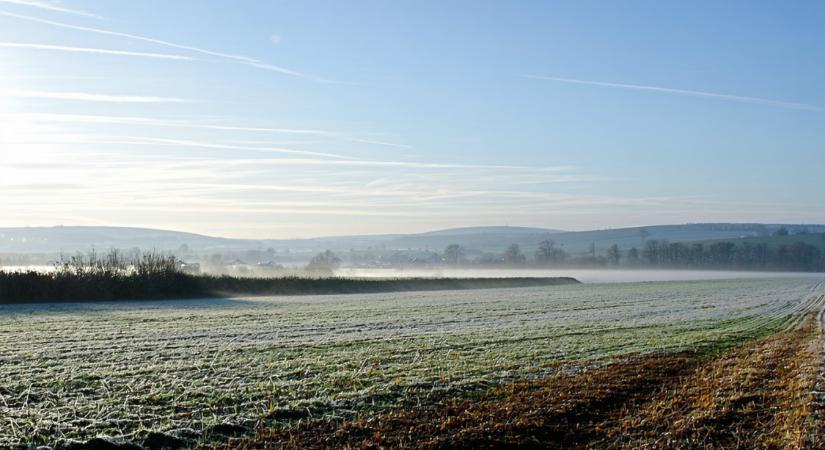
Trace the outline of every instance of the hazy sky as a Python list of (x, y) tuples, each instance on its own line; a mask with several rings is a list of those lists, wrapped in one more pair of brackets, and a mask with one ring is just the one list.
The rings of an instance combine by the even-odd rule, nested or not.
[(572, 229), (710, 221), (825, 222), (825, 1), (717, 2), (385, 1), (23, 0), (0, 0), (0, 226), (75, 225), (121, 225), (165, 228), (236, 237), (298, 237), (336, 234), (425, 231), (442, 227), (503, 224)]

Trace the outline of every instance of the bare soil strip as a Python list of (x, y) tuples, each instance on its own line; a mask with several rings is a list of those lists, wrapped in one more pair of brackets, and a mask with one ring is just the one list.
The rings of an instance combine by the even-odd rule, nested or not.
[(746, 344), (718, 356), (706, 358), (686, 353), (638, 356), (572, 375), (560, 375), (538, 380), (514, 382), (491, 390), (479, 398), (443, 400), (406, 410), (363, 419), (307, 423), (290, 428), (259, 430), (254, 438), (228, 442), (223, 448), (261, 449), (336, 448), (370, 449), (395, 448), (418, 449), (572, 449), (581, 448), (654, 449), (722, 449), (737, 448), (808, 449), (825, 448), (821, 402), (816, 400), (817, 380), (822, 375), (823, 353), (821, 318), (812, 312), (793, 327), (776, 335)]
[(812, 315), (793, 329), (722, 355), (703, 364), (676, 387), (662, 389), (645, 404), (625, 411), (622, 417), (608, 431), (603, 447), (628, 449), (653, 448), (747, 448), (803, 449), (822, 448), (821, 422), (812, 415), (816, 406), (814, 400), (815, 385), (822, 365), (822, 349), (816, 317)]

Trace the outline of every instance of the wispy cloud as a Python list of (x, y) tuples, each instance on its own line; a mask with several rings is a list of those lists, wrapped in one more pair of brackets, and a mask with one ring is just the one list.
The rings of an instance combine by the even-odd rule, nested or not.
[(31, 0), (0, 0), (0, 3), (4, 3), (32, 7), (44, 10), (71, 14), (81, 16), (101, 19), (102, 17), (96, 14), (84, 11), (62, 7), (54, 4), (41, 1)]
[(414, 148), (410, 145), (393, 143), (389, 142), (370, 139), (353, 138), (343, 137), (343, 139), (353, 142), (360, 143), (385, 146), (398, 148), (409, 149)]
[(138, 143), (159, 144), (175, 146), (202, 148), (225, 150), (234, 150), (263, 153), (278, 153), (300, 155), (339, 159), (350, 159), (350, 157), (338, 154), (288, 149), (277, 147), (266, 147), (268, 148), (229, 145), (216, 143), (187, 140), (162, 138), (140, 137), (132, 137), (131, 139)]
[(181, 55), (130, 51), (109, 49), (67, 46), (43, 44), (7, 42), (0, 42), (0, 48), (11, 48), (69, 52), (76, 53), (85, 53), (100, 54), (122, 56), (130, 56), (162, 59), (175, 60), (185, 60), (190, 61), (196, 59), (191, 57)]
[[(400, 173), (389, 178), (379, 188), (358, 178), (346, 178), (339, 171), (324, 173), (324, 183), (317, 183), (307, 179), (306, 173), (282, 168), (279, 164), (269, 165), (267, 170), (261, 174), (248, 171), (246, 165), (227, 164), (225, 160), (182, 159), (165, 157), (152, 158), (115, 155), (100, 155), (94, 158), (54, 159), (63, 163), (20, 163), (13, 165), (14, 169), (40, 173), (50, 172), (43, 182), (82, 185), (89, 180), (96, 180), (88, 186), (100, 193), (104, 185), (109, 188), (108, 192), (123, 194), (133, 193), (135, 189), (152, 189), (157, 195), (156, 200), (169, 200), (171, 195), (222, 193), (229, 196), (211, 196), (207, 198), (193, 198), (192, 202), (208, 204), (225, 199), (235, 204), (239, 202), (267, 204), (271, 202), (290, 203), (298, 205), (320, 201), (317, 196), (287, 198), (256, 195), (261, 193), (320, 194), (337, 197), (334, 201), (327, 197), (323, 201), (342, 206), (341, 199), (366, 205), (380, 203), (385, 207), (397, 207), (399, 203), (436, 206), (457, 205), (443, 202), (453, 199), (461, 199), (461, 205), (468, 206), (475, 203), (474, 198), (482, 203), (503, 201), (513, 207), (538, 201), (555, 202), (562, 205), (581, 198), (592, 204), (607, 204), (618, 200), (614, 197), (585, 196), (533, 191), (508, 190), (500, 186), (496, 187), (476, 177), (464, 178), (452, 176), (440, 183), (434, 178), (428, 183), (415, 182), (415, 177), (405, 181), (406, 175)], [(0, 186), (31, 186), (31, 179), (21, 176), (16, 179), (0, 180)], [(650, 204), (651, 199), (642, 202), (625, 200), (620, 204)]]
[(323, 83), (333, 83), (334, 81), (317, 76), (270, 64), (252, 57), (236, 54), (221, 52), (149, 37), (103, 29), (70, 24), (31, 16), (12, 13), (0, 9), (0, 15), (62, 28), (135, 40), (203, 54), (215, 57), (256, 68)]
[(70, 100), (96, 102), (127, 103), (186, 103), (192, 101), (186, 99), (171, 97), (120, 95), (114, 95), (80, 92), (61, 92), (45, 91), (23, 90), (0, 90), (0, 97), (11, 97), (62, 100)]
[[(214, 165), (218, 167), (235, 167), (246, 166), (258, 168), (271, 167), (334, 167), (339, 171), (345, 168), (354, 168), (369, 171), (376, 167), (387, 169), (416, 169), (436, 171), (482, 171), (496, 172), (503, 171), (523, 173), (542, 174), (546, 182), (569, 182), (583, 180), (571, 175), (555, 176), (548, 178), (549, 174), (557, 174), (571, 171), (575, 167), (567, 166), (480, 165), (473, 164), (361, 159), (345, 155), (332, 153), (297, 150), (277, 147), (251, 147), (182, 139), (124, 136), (106, 136), (62, 135), (58, 134), (32, 137), (25, 140), (10, 142), (16, 144), (108, 144), (200, 148), (222, 150), (233, 150), (257, 153), (280, 153), (310, 157), (304, 158), (273, 158), (269, 157), (251, 158), (221, 158), (217, 159), (185, 158), (184, 160), (203, 165)], [(167, 149), (164, 153), (164, 158), (172, 158)], [(101, 153), (97, 156), (107, 155), (109, 153)], [(585, 181), (594, 181), (590, 177)]]
[(219, 166), (241, 166), (245, 165), (258, 166), (308, 166), (321, 165), (359, 167), (375, 167), (440, 170), (445, 169), (468, 170), (512, 171), (553, 173), (558, 172), (565, 172), (575, 169), (570, 166), (532, 166), (510, 165), (490, 165), (462, 164), (381, 160), (337, 159), (290, 158), (236, 158), (232, 159), (197, 160), (199, 164), (215, 164)]
[(689, 96), (711, 98), (721, 100), (791, 109), (821, 112), (825, 112), (825, 107), (816, 105), (755, 97), (734, 95), (701, 91), (688, 90), (657, 86), (629, 84), (621, 83), (598, 81), (577, 79), (530, 75), (524, 75), (525, 78), (566, 83), (625, 89)]
[(181, 128), (224, 131), (232, 131), (256, 133), (265, 133), (312, 136), (365, 144), (407, 149), (413, 148), (409, 145), (356, 137), (350, 133), (326, 130), (278, 127), (262, 127), (229, 125), (210, 123), (196, 123), (189, 121), (174, 120), (163, 118), (124, 116), (112, 116), (69, 114), (19, 114), (18, 116), (36, 121), (64, 123), (111, 124), (131, 124), (173, 128)]
[(244, 56), (225, 53), (200, 48), (147, 37), (138, 35), (107, 30), (103, 29), (83, 26), (54, 21), (31, 16), (13, 13), (6, 11), (0, 10), (0, 15), (53, 26), (68, 29), (113, 36), (145, 42), (204, 54), (225, 59), (229, 59), (242, 62), (259, 62), (258, 60)]
[(310, 80), (321, 83), (338, 83), (333, 80), (327, 79), (322, 77), (301, 72), (285, 68), (281, 66), (277, 66), (272, 64), (254, 61), (250, 61), (246, 62), (243, 62), (243, 64), (260, 69)]
[(163, 220), (158, 224), (167, 227), (172, 223), (213, 227), (226, 226), (229, 233), (260, 232), (270, 235), (282, 232), (286, 223), (294, 222), (301, 225), (295, 232), (306, 236), (314, 222), (336, 223), (335, 231), (321, 226), (319, 233), (341, 233), (340, 227), (362, 230), (372, 216), (378, 231), (394, 218), (409, 220), (420, 219), (423, 226), (435, 227), (434, 222), (440, 220), (447, 224), (457, 220), (492, 222), (506, 218), (556, 220), (589, 214), (601, 217), (605, 214), (631, 211), (638, 213), (653, 210), (663, 213), (679, 208), (693, 211), (704, 210), (708, 205), (699, 197), (593, 195), (542, 190), (526, 190), (491, 179), (485, 175), (499, 173), (496, 169), (487, 169), (481, 177), (477, 171), (461, 168), (433, 171), (423, 171), (391, 166), (380, 172), (383, 180), (373, 184), (375, 170), (351, 170), (342, 166), (315, 171), (288, 164), (276, 158), (243, 160), (140, 154), (100, 154), (63, 151), (48, 159), (47, 166), (39, 155), (29, 155), (30, 163), (19, 162), (12, 169), (0, 164), (0, 171), (11, 170), (13, 177), (0, 177), (0, 188), (16, 195), (0, 196), (0, 209), (13, 212), (24, 209), (28, 212), (11, 221), (42, 217), (38, 223), (52, 223), (55, 217), (82, 215), (98, 221), (117, 217), (117, 223), (135, 225), (144, 220)]

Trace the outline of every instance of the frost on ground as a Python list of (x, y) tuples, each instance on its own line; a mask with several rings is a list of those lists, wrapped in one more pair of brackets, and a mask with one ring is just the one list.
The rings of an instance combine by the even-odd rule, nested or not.
[(715, 348), (741, 339), (778, 330), (801, 315), (818, 283), (809, 279), (760, 279), (587, 285), (466, 291), (189, 301), (0, 306), (0, 447), (31, 443), (52, 443), (61, 439), (87, 439), (99, 435), (131, 437), (149, 430), (191, 429), (196, 433), (233, 425), (247, 428), (305, 418), (350, 417), (440, 391), (461, 392), (512, 378), (547, 373), (567, 361), (587, 359), (598, 360), (622, 354), (669, 350)]

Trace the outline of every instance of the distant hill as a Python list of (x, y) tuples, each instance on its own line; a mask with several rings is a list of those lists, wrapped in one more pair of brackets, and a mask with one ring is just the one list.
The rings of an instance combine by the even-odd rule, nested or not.
[(441, 236), (448, 235), (452, 236), (463, 235), (494, 234), (523, 234), (527, 235), (534, 234), (561, 233), (565, 232), (562, 230), (539, 228), (524, 227), (506, 226), (491, 226), (487, 227), (472, 227), (456, 228), (432, 231), (418, 234), (418, 236)]
[(673, 242), (687, 242), (768, 236), (773, 232), (783, 226), (793, 233), (804, 230), (814, 232), (825, 232), (825, 225), (804, 225), (740, 223), (698, 223), (679, 225), (663, 225), (573, 232), (569, 232), (553, 236), (554, 240), (568, 252), (574, 254), (585, 251), (591, 243), (595, 244), (598, 253), (603, 253), (611, 244), (616, 244), (623, 249), (643, 246), (646, 240), (665, 240)]
[(116, 248), (125, 249), (135, 248), (165, 250), (177, 250), (182, 246), (202, 250), (216, 250), (242, 248), (257, 248), (261, 246), (261, 241), (218, 238), (190, 233), (163, 230), (121, 227), (107, 227), (58, 226), (48, 227), (0, 228), (0, 253), (45, 253), (85, 251), (91, 248), (102, 249)]
[(564, 232), (558, 230), (537, 228), (515, 227), (478, 227), (451, 229), (425, 233), (399, 236), (388, 241), (383, 244), (388, 248), (403, 250), (429, 250), (440, 251), (450, 244), (458, 244), (464, 247), (469, 254), (485, 252), (503, 252), (509, 245), (516, 244), (524, 248), (532, 248), (537, 247), (538, 243)]
[(587, 251), (591, 244), (595, 245), (597, 253), (604, 253), (609, 246), (616, 244), (624, 250), (634, 247), (640, 248), (648, 240), (665, 240), (673, 242), (688, 242), (768, 236), (783, 225), (792, 233), (802, 231), (825, 232), (825, 225), (802, 225), (713, 223), (708, 224), (660, 225), (651, 226), (583, 231), (561, 231), (549, 229), (512, 227), (485, 227), (465, 228), (402, 236), (389, 240), (384, 244), (387, 248), (402, 249), (421, 249), (426, 248), (440, 250), (452, 243), (460, 244), (471, 252), (500, 252), (512, 244), (518, 244), (524, 253), (533, 253), (541, 241), (549, 239), (569, 253), (574, 255)]
[(573, 255), (584, 252), (593, 243), (600, 254), (614, 243), (625, 249), (643, 246), (645, 240), (655, 239), (676, 242), (709, 241), (723, 239), (755, 238), (769, 235), (782, 225), (793, 234), (798, 232), (825, 233), (825, 225), (733, 224), (708, 224), (666, 225), (572, 232), (552, 229), (501, 226), (457, 228), (414, 234), (399, 234), (327, 237), (310, 239), (275, 239), (255, 240), (222, 238), (175, 231), (118, 227), (82, 227), (68, 226), (46, 227), (0, 228), (0, 253), (50, 253), (83, 251), (93, 248), (104, 250), (111, 248), (129, 249), (134, 248), (177, 251), (183, 246), (193, 253), (219, 253), (217, 252), (273, 249), (281, 254), (286, 252), (304, 254), (330, 249), (344, 254), (351, 249), (387, 251), (418, 250), (442, 251), (446, 246), (454, 243), (464, 246), (471, 255), (486, 252), (501, 252), (510, 244), (518, 244), (524, 253), (532, 253), (542, 240), (551, 240)]

